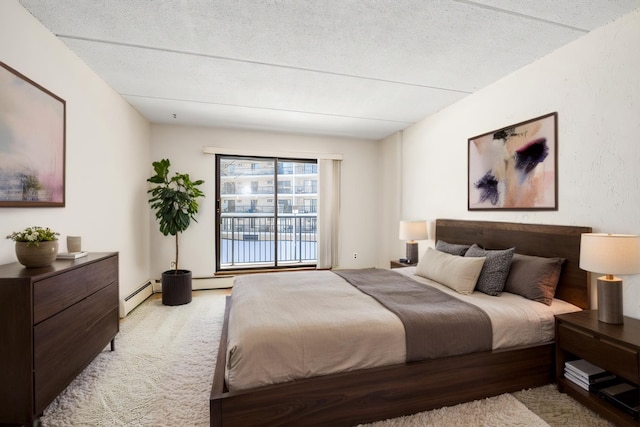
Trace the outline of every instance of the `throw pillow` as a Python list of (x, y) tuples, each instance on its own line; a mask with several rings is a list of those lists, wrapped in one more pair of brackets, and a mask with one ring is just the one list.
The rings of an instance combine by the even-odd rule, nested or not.
[(454, 255), (464, 256), (466, 251), (469, 249), (470, 245), (454, 244), (448, 243), (439, 239), (436, 243), (435, 249), (439, 251)]
[(528, 299), (536, 301), (547, 305), (551, 304), (554, 297), (556, 288), (560, 277), (562, 265), (565, 260), (562, 258), (549, 258), (526, 255), (516, 253), (513, 258), (509, 275), (507, 278), (504, 291), (520, 295)]
[(438, 282), (462, 294), (471, 294), (474, 289), (485, 260), (484, 258), (467, 258), (449, 254), (428, 248), (424, 255), (419, 259), (415, 274)]
[(485, 257), (486, 259), (476, 285), (476, 290), (492, 296), (499, 296), (503, 290), (508, 276), (515, 248), (511, 248), (503, 250), (485, 250), (474, 244), (465, 252), (465, 257)]

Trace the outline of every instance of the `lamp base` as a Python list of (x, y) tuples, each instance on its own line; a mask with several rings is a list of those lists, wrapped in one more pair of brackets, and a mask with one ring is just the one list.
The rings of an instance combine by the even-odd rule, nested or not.
[(614, 278), (613, 280), (606, 280), (602, 277), (597, 279), (598, 314), (598, 321), (611, 324), (623, 324), (623, 301), (622, 280)]
[(406, 245), (406, 257), (408, 261), (408, 263), (413, 264), (417, 264), (418, 260), (418, 243), (414, 241), (415, 242), (407, 242)]

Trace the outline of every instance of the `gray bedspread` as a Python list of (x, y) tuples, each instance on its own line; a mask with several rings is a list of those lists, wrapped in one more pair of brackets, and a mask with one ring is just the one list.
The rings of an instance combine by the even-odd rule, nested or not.
[(451, 296), (434, 288), (428, 287), (401, 274), (389, 270), (369, 268), (371, 269), (336, 270), (332, 271), (361, 291), (374, 298), (389, 310), (398, 316), (404, 326), (406, 337), (407, 362), (492, 350), (492, 326), (489, 317), (482, 309)]

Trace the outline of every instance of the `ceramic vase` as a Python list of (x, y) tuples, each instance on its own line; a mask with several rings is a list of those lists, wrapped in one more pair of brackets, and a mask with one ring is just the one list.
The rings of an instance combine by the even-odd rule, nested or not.
[(38, 247), (34, 244), (27, 246), (29, 242), (16, 242), (15, 250), (18, 261), (27, 268), (32, 268), (43, 267), (51, 265), (56, 258), (58, 251), (58, 240), (53, 241), (39, 242)]

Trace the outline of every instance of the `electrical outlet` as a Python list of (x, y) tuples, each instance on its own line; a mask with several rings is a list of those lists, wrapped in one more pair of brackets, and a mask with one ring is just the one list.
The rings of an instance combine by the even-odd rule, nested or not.
[(357, 252), (354, 252), (353, 255), (353, 259), (357, 259)]

